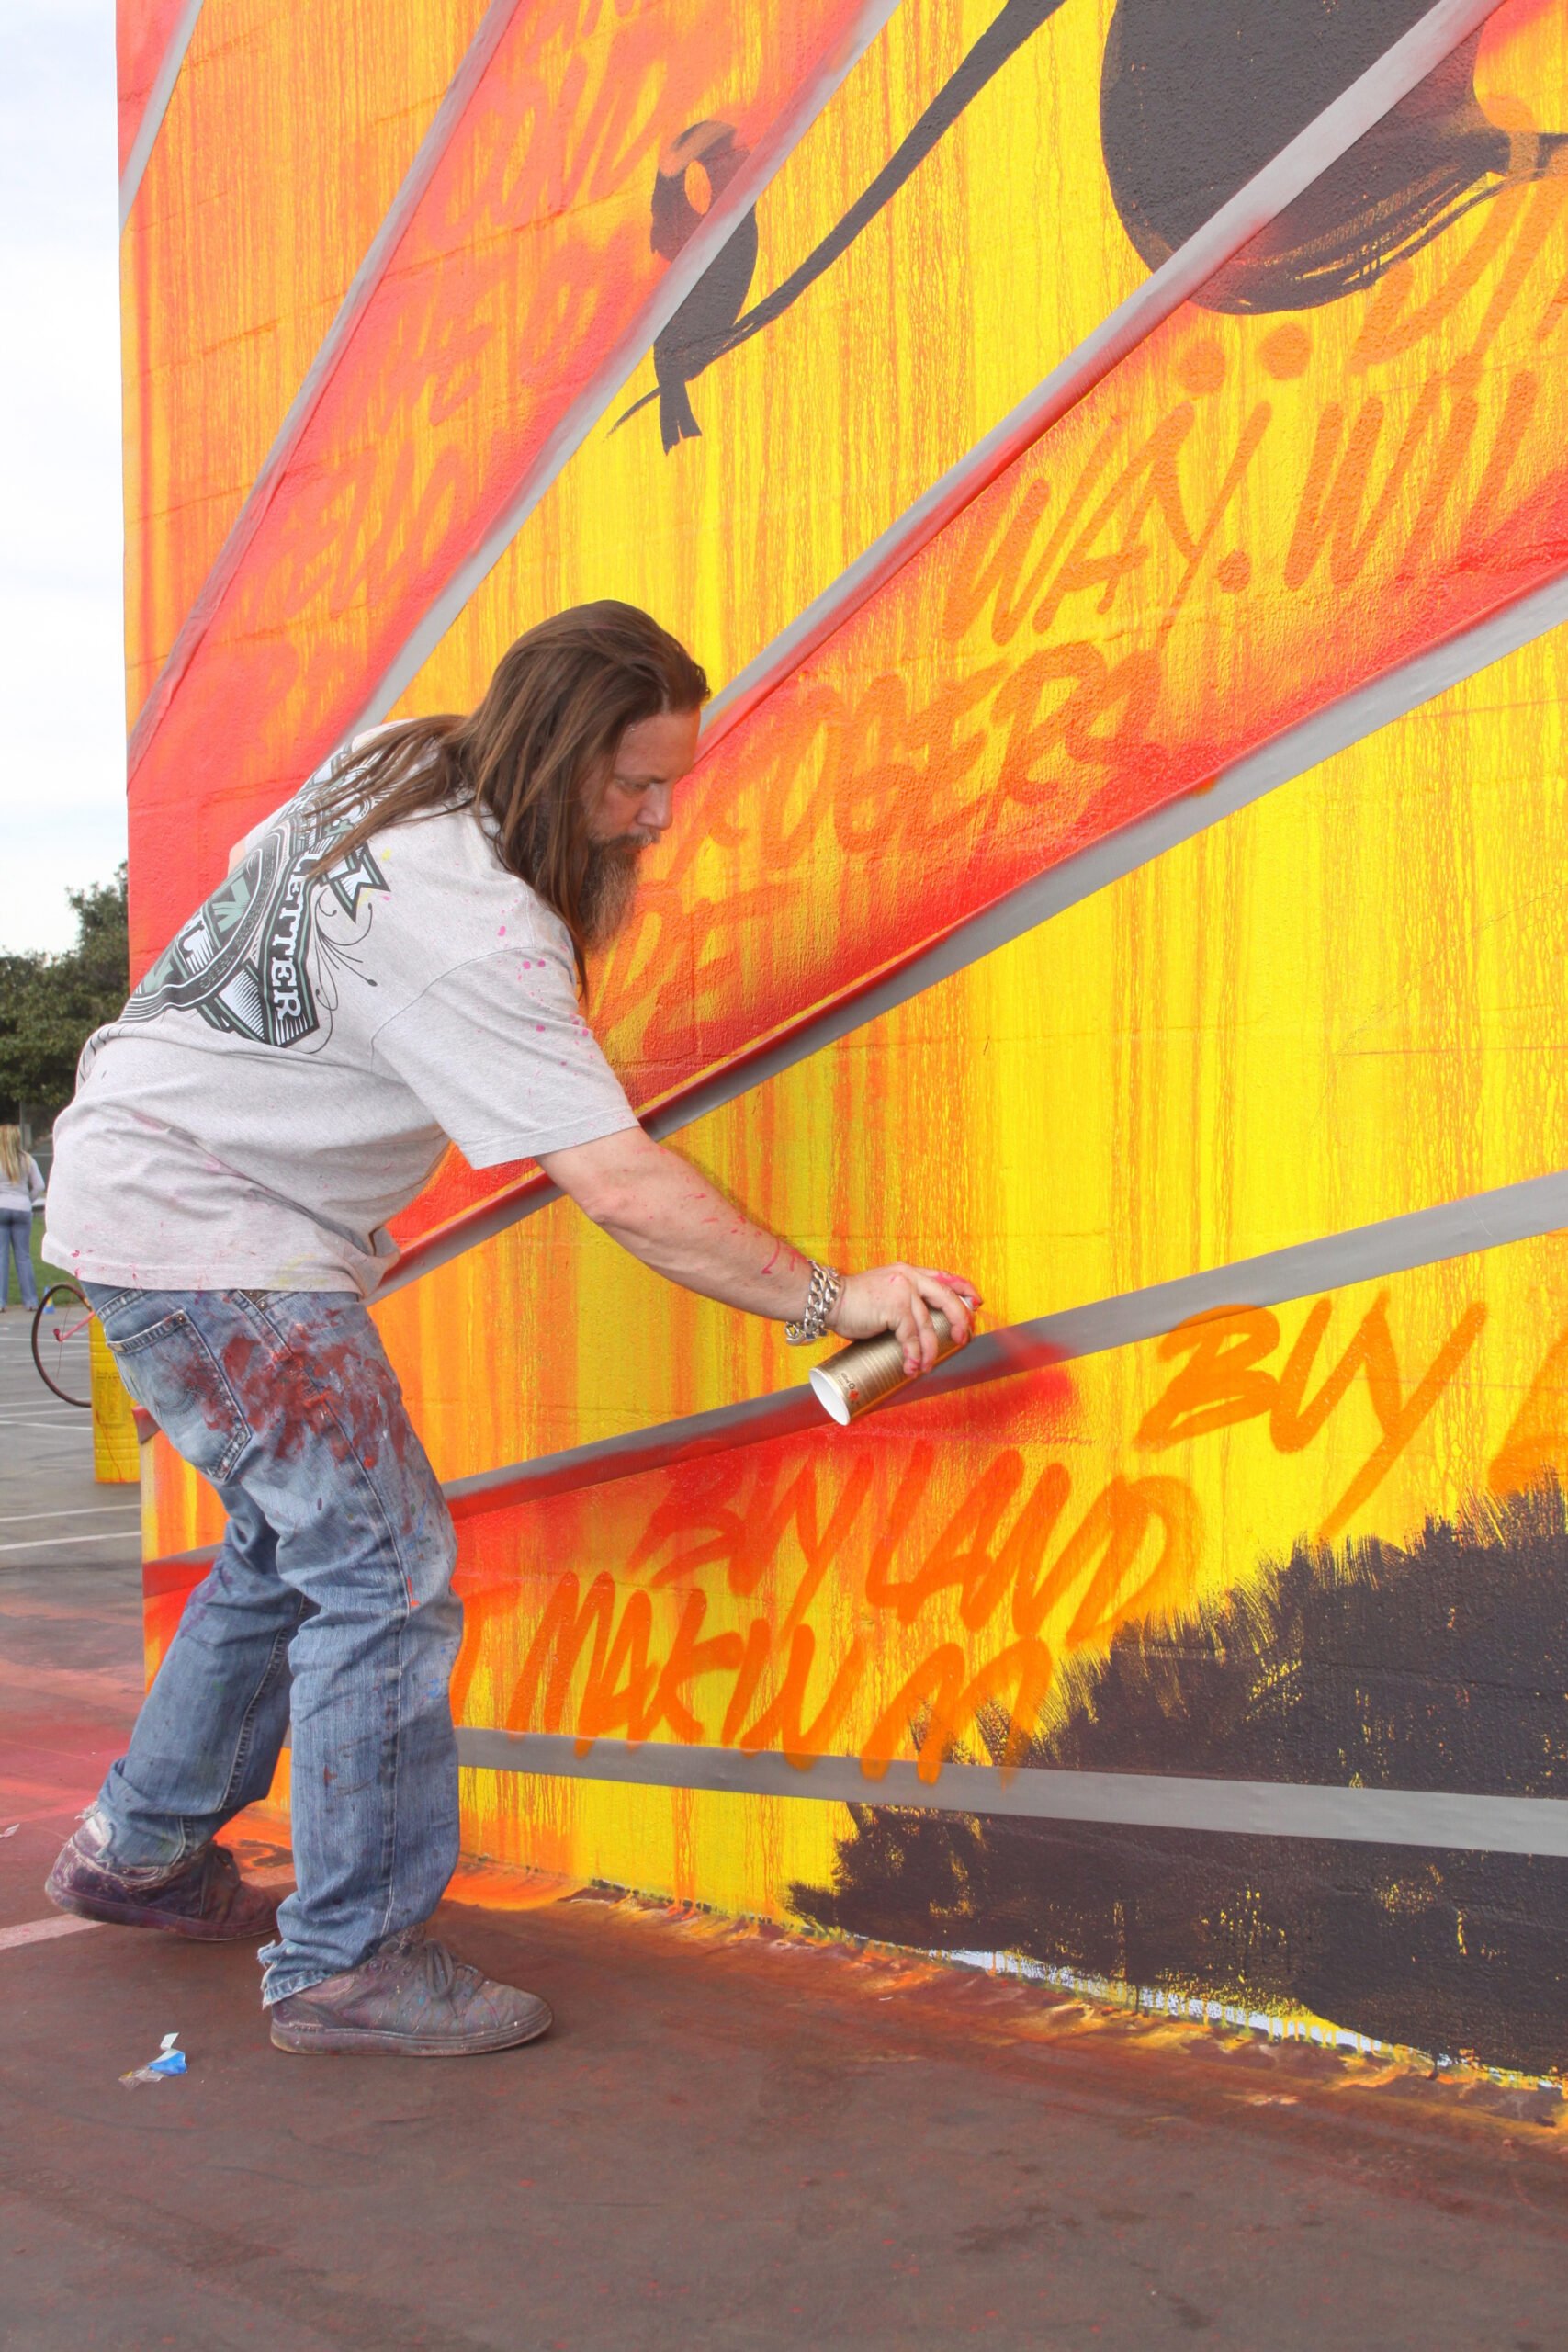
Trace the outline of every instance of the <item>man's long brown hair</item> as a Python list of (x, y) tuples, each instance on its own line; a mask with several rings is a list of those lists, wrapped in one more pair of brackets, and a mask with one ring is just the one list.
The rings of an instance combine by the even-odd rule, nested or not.
[(585, 951), (594, 944), (592, 902), (595, 852), (588, 832), (587, 794), (609, 764), (626, 729), (667, 711), (694, 711), (710, 693), (705, 673), (677, 640), (637, 607), (608, 600), (568, 609), (519, 636), (502, 657), (479, 704), (468, 716), (443, 715), (403, 721), (387, 729), (316, 797), (313, 807), (323, 823), (352, 815), (350, 827), (322, 854), (319, 873), (387, 827), (469, 804), (487, 820), (498, 858), (558, 913), (572, 939), (580, 982), (585, 982)]

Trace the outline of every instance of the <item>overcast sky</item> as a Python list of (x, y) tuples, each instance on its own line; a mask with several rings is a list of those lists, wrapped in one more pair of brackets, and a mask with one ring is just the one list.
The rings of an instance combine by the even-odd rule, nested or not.
[(64, 947), (75, 934), (65, 890), (110, 877), (125, 853), (118, 341), (117, 141), (113, 0), (3, 0), (0, 10), (0, 314), (8, 322), (0, 386), (0, 681), (5, 747), (0, 759), (0, 949)]

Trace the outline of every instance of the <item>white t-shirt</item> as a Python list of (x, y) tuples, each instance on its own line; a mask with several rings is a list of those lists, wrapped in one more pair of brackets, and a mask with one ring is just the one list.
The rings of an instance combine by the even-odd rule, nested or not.
[(96, 1032), (83, 1051), (75, 1099), (56, 1123), (44, 1254), (85, 1280), (144, 1289), (355, 1289), (368, 1296), (397, 1253), (385, 1227), (428, 1182), (450, 1137), (477, 1169), (596, 1140), (637, 1122), (579, 1010), (570, 935), (558, 915), (499, 862), (478, 817), (467, 806), (384, 830), (312, 882), (307, 876), (325, 840), (309, 803), (319, 776), (241, 845), (235, 866), (142, 979), (118, 1019)]

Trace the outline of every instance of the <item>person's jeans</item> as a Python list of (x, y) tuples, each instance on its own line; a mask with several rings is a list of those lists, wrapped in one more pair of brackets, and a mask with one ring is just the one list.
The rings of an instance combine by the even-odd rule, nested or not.
[(396, 1932), (428, 1918), (450, 1877), (457, 1854), (457, 1760), (447, 1688), (461, 1634), (461, 1606), (449, 1586), (457, 1551), (449, 1513), (373, 1325), (357, 1295), (337, 1292), (150, 1292), (84, 1284), (129, 1389), (180, 1453), (213, 1482), (230, 1517), (215, 1566), (192, 1594), (121, 1759), (110, 1769), (94, 1810), (109, 1835), (101, 1860), (112, 1869), (166, 1871), (206, 1843), (232, 1815), (266, 1793), (290, 1722), (292, 1839), (298, 1889), (280, 1907), (277, 1940), (261, 1951), (268, 2005), (363, 1961)]
[(0, 1210), (0, 1307), (9, 1303), (10, 1262), (14, 1257), (21, 1303), (25, 1308), (35, 1309), (39, 1302), (30, 1251), (31, 1212)]

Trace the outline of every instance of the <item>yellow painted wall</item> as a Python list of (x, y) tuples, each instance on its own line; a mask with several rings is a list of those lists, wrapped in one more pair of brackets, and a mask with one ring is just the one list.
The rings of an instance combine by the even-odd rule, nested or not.
[[(1432, 83), (1263, 238), (1289, 264), (1247, 308), (1222, 277), (1147, 332), (742, 716), (716, 726), (627, 931), (593, 976), (589, 1012), (639, 1106), (673, 1102), (769, 1038), (795, 1037), (789, 1066), (682, 1126), (678, 1145), (761, 1219), (840, 1265), (903, 1256), (970, 1272), (998, 1329), (1548, 1175), (1565, 1164), (1562, 711), (1568, 630), (1547, 630), (1226, 816), (832, 1041), (815, 1023), (1009, 891), (1172, 804), (1193, 808), (1235, 762), (1557, 578), (1567, 541), (1567, 6), (1509, 0)], [(824, 1800), (605, 1785), (594, 1741), (917, 1764), (931, 1786), (953, 1759), (1551, 1799), (1567, 1770), (1568, 1532), (1555, 1480), (1568, 1429), (1568, 1262), (1550, 1233), (1337, 1285), (887, 1412), (841, 1438), (823, 1425), (458, 1512), (468, 1633), (456, 1690), (463, 1726), (580, 1738), (583, 1776), (465, 1772), (464, 1832), (472, 1852), (734, 1908), (1296, 2005), (1382, 2038), (1557, 2067), (1554, 1954), (1568, 1915), (1561, 1860), (1285, 1841), (991, 1824)], [(695, 435), (664, 447), (654, 355), (615, 382), (546, 335), (494, 375), (493, 303), (542, 300), (536, 229), (493, 243), (501, 98), (458, 129), (440, 220), (452, 275), (423, 285), (417, 366), (389, 305), (331, 393), (329, 455), (286, 472), (254, 544), (223, 544), (331, 316), (430, 123), (479, 14), (357, 1), (329, 63), (284, 0), (209, 0), (126, 239), (130, 679), (139, 735), (131, 890), (144, 956), (343, 708), (372, 686), (376, 567), (413, 612), (403, 500), (430, 498), (473, 539), (506, 485), (489, 459), (570, 396), (593, 407), (588, 428), (394, 706), (402, 713), (468, 707), (514, 634), (561, 605), (609, 594), (647, 605), (728, 685), (1146, 278), (1100, 102), (1118, 54), (1162, 37), (1149, 0), (1064, 0), (982, 77), (998, 0), (906, 0), (784, 155), (759, 198), (751, 303), (791, 280), (934, 105), (952, 118), (924, 159), (775, 322), (691, 377)], [(558, 1202), (422, 1274), (376, 1313), (438, 1474), (459, 1480), (764, 1397), (802, 1376), (778, 1332), (662, 1285)], [(691, 0), (674, 16), (568, 0), (519, 17), (496, 74), (578, 94), (633, 58), (641, 114), (585, 156), (568, 105), (548, 266), (611, 314), (667, 142), (720, 108), (751, 140), (779, 117), (789, 78)], [(151, 1646), (166, 1639), (191, 1572), (158, 1565), (218, 1537), (217, 1505), (158, 1439), (147, 1487)], [(411, 1241), (529, 1178), (450, 1165), (402, 1225)], [(274, 673), (281, 698), (222, 765), (181, 763), (235, 677), (241, 710)], [(1373, 167), (1393, 176), (1342, 284), (1315, 277)], [(793, 18), (789, 72), (854, 15)], [(1516, 1942), (1488, 1956), (1474, 1922), (1506, 1914)], [(1305, 86), (1322, 58), (1281, 0)], [(1407, 236), (1388, 221), (1452, 180)], [(484, 335), (463, 305), (483, 263)], [(1413, 12), (1378, 0), (1391, 42)]]

